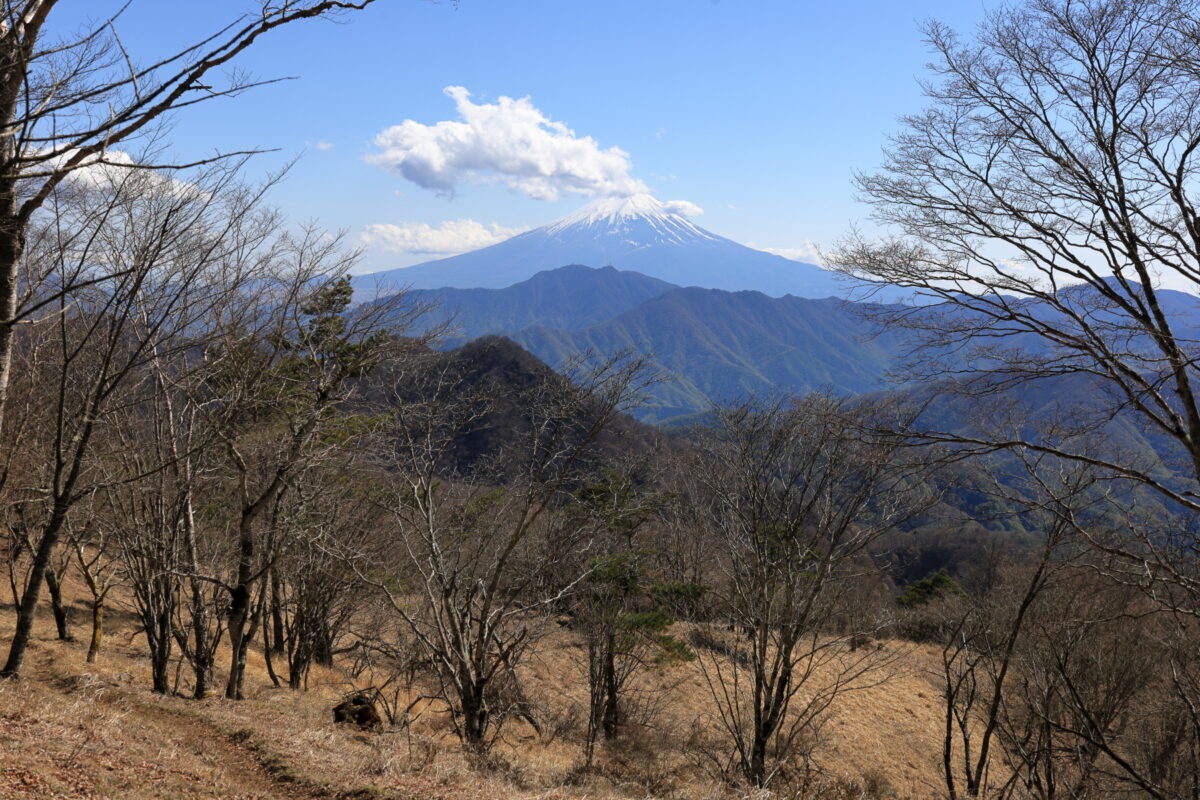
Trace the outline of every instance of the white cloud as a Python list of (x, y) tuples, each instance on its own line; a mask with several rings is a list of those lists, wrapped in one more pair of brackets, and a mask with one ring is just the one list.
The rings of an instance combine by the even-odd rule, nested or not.
[[(810, 240), (805, 240), (800, 247), (780, 248), (762, 247), (758, 249), (793, 260), (824, 266), (824, 261), (817, 246)], [(749, 246), (756, 247), (753, 244)]]
[(515, 99), (502, 96), (494, 103), (472, 103), (468, 89), (452, 85), (443, 91), (454, 100), (460, 119), (426, 125), (410, 119), (384, 130), (373, 140), (378, 150), (365, 159), (419, 185), (445, 195), (452, 195), (462, 183), (500, 183), (536, 199), (555, 201), (564, 193), (585, 196), (628, 195), (648, 191), (644, 183), (630, 176), (630, 154), (614, 146), (603, 150), (591, 136), (579, 136), (563, 123), (549, 119), (528, 97)]
[(334, 143), (324, 140), (318, 140), (310, 146), (319, 151), (324, 151), (332, 149), (336, 146)]
[[(68, 173), (67, 181), (80, 190), (112, 192), (119, 189), (136, 191), (156, 189), (166, 190), (182, 199), (205, 199), (209, 195), (193, 182), (172, 177), (178, 170), (158, 169), (141, 164), (127, 152), (118, 150), (105, 150), (86, 157)], [(48, 159), (47, 166), (56, 169), (62, 168), (78, 151), (72, 149), (64, 151)]]
[(528, 228), (508, 228), (495, 223), (487, 225), (468, 218), (443, 222), (438, 228), (425, 223), (412, 222), (397, 224), (374, 224), (366, 226), (361, 236), (364, 246), (386, 252), (439, 256), (448, 256), (481, 248), (497, 243), (522, 232)]
[(684, 200), (673, 200), (671, 201), (663, 201), (663, 206), (666, 211), (686, 217), (694, 217), (702, 215), (704, 212), (703, 208), (692, 202)]

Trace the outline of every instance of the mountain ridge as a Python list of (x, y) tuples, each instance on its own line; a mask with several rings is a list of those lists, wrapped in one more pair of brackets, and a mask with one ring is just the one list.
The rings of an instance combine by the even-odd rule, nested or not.
[(579, 265), (569, 265), (540, 272), (526, 280), (501, 289), (463, 288), (410, 289), (410, 297), (414, 302), (437, 304), (418, 322), (423, 331), (446, 326), (446, 344), (460, 343), (480, 336), (510, 332), (536, 326), (575, 330), (600, 323), (677, 287), (673, 284), (630, 271), (620, 271), (612, 267), (592, 268)]
[(701, 411), (713, 403), (738, 400), (752, 393), (774, 395), (822, 390), (851, 395), (881, 390), (887, 387), (887, 374), (903, 344), (898, 334), (876, 330), (839, 299), (773, 298), (755, 291), (729, 291), (681, 286), (599, 324), (572, 331), (554, 329), (543, 325), (505, 334), (552, 366), (563, 365), (582, 352), (606, 354), (628, 349), (650, 355), (670, 378), (653, 389), (651, 402), (639, 412), (639, 418), (660, 421)]
[[(450, 321), (455, 327), (441, 346), (451, 347), (482, 335), (507, 336), (556, 369), (588, 353), (600, 357), (627, 350), (651, 356), (669, 378), (652, 389), (648, 403), (635, 414), (642, 420), (662, 424), (701, 413), (712, 405), (756, 394), (775, 396), (825, 390), (850, 396), (902, 387), (906, 382), (893, 376), (902, 369), (921, 333), (881, 327), (869, 311), (886, 311), (888, 306), (850, 302), (835, 298), (771, 297), (763, 293), (678, 286), (631, 271), (575, 265), (546, 271), (504, 289), (462, 289), (412, 290), (414, 299), (443, 307), (428, 318), (430, 327)], [(951, 347), (923, 354), (925, 366), (941, 364), (953, 372), (989, 371), (987, 354), (972, 353), (971, 348)], [(1184, 337), (1200, 336), (1200, 299), (1182, 293), (1165, 291), (1160, 299), (1179, 322)], [(1046, 343), (1037, 337), (1014, 336), (1010, 343), (1044, 356)], [(963, 313), (954, 309), (931, 304), (919, 313)]]
[(664, 204), (647, 194), (624, 198), (601, 198), (566, 216), (484, 248), (415, 265), (354, 277), (354, 286), (361, 292), (409, 287), (416, 289), (457, 288), (504, 288), (540, 272), (570, 264), (631, 270), (680, 286), (699, 286), (733, 291), (756, 290), (772, 296), (792, 295), (814, 298), (846, 295), (846, 285), (835, 272), (748, 247), (706, 230), (674, 210), (677, 204)]

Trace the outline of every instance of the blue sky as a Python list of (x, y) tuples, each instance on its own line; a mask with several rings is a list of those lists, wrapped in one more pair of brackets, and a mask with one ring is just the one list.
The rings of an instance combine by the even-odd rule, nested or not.
[[(173, 148), (184, 157), (251, 146), (280, 150), (257, 159), (252, 169), (263, 173), (300, 154), (300, 160), (272, 198), (290, 218), (346, 230), (352, 241), (369, 245), (360, 272), (428, 260), (434, 251), (402, 252), (411, 247), (453, 248), (453, 240), (470, 241), (544, 223), (587, 202), (587, 194), (643, 185), (662, 200), (685, 200), (704, 210), (696, 224), (736, 240), (764, 248), (803, 250), (809, 241), (825, 245), (868, 214), (853, 198), (852, 173), (878, 164), (882, 145), (900, 115), (922, 107), (918, 82), (928, 55), (916, 26), (931, 16), (966, 31), (978, 21), (985, 5), (968, 1), (815, 3), (804, 0), (527, 0), (383, 0), (338, 24), (311, 21), (277, 31), (238, 63), (256, 76), (299, 78), (188, 111), (173, 126)], [(209, 0), (203, 3), (136, 0), (118, 26), (126, 47), (142, 61), (209, 31), (255, 4), (246, 0)], [(565, 162), (530, 189), (490, 140), (501, 127), (517, 138), (532, 115), (556, 157)], [(457, 167), (414, 183), (396, 165), (413, 174), (413, 153), (451, 146)], [(65, 32), (114, 3), (87, 1), (58, 12), (52, 24)], [(440, 122), (461, 122), (460, 109), (445, 88), (463, 87), (481, 119), (474, 126), (433, 127)], [(412, 120), (389, 149), (375, 144), (380, 132)], [(402, 231), (403, 236), (366, 235), (366, 231)], [(499, 106), (501, 96), (529, 102)], [(570, 129), (546, 132), (550, 122)], [(596, 179), (597, 163), (610, 170)]]

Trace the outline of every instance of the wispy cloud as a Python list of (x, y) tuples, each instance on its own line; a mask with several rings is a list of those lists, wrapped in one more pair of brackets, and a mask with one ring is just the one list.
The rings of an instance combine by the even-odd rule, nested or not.
[(366, 226), (361, 236), (362, 243), (370, 248), (386, 252), (436, 256), (447, 256), (470, 251), (497, 243), (522, 232), (528, 228), (508, 228), (495, 223), (488, 225), (469, 219), (445, 221), (437, 227), (424, 223), (410, 222), (395, 224), (374, 224)]
[(330, 150), (336, 147), (334, 143), (324, 140), (319, 140), (310, 144), (313, 149), (320, 151)]
[(816, 244), (806, 239), (802, 245), (795, 247), (774, 248), (770, 247), (761, 247), (753, 244), (749, 246), (786, 258), (797, 261), (824, 266), (824, 261)]
[(648, 191), (645, 183), (630, 176), (631, 164), (629, 154), (617, 147), (602, 148), (591, 136), (579, 136), (563, 122), (552, 120), (527, 98), (500, 97), (495, 103), (474, 103), (467, 89), (453, 85), (443, 91), (454, 100), (459, 118), (429, 125), (409, 120), (383, 130), (373, 141), (377, 149), (365, 159), (429, 190), (452, 196), (462, 184), (500, 183), (536, 199), (555, 201), (565, 194), (584, 196), (627, 195)]
[(702, 215), (704, 212), (703, 208), (692, 202), (685, 200), (672, 200), (670, 201), (663, 201), (663, 206), (666, 211), (686, 217), (694, 217)]

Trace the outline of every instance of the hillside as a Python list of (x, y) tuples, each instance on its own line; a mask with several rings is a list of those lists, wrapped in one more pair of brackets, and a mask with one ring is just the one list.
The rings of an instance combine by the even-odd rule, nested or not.
[(902, 341), (898, 335), (877, 332), (840, 299), (811, 300), (795, 297), (772, 298), (757, 292), (731, 292), (694, 288), (676, 289), (600, 324), (572, 332), (541, 326), (512, 333), (511, 337), (551, 365), (560, 365), (581, 352), (611, 353), (626, 349), (650, 354), (669, 375), (669, 381), (655, 389), (653, 400), (638, 412), (641, 418), (658, 421), (701, 411), (716, 403), (739, 399), (754, 393), (773, 395), (825, 389), (848, 395), (883, 389), (888, 369), (893, 366)]
[[(483, 336), (445, 353), (432, 353), (420, 371), (401, 379), (396, 388), (401, 399), (427, 401), (434, 397), (430, 391), (447, 391), (457, 396), (471, 395), (481, 399), (480, 417), (458, 431), (448, 452), (447, 474), (506, 479), (522, 469), (519, 461), (526, 449), (521, 446), (534, 423), (535, 407), (549, 389), (562, 389), (568, 385), (563, 376), (512, 340), (501, 336)], [(679, 438), (619, 413), (598, 437), (592, 457), (604, 463), (627, 462), (677, 450), (683, 445)], [(448, 379), (452, 382), (437, 390), (436, 381)]]
[[(109, 641), (97, 664), (84, 664), (85, 642), (56, 642), (48, 618), (36, 627), (29, 674), (18, 681), (0, 682), (0, 796), (7, 800), (63, 798), (299, 800), (318, 798), (413, 800), (521, 799), (598, 800), (663, 797), (685, 800), (721, 800), (742, 796), (707, 778), (706, 756), (695, 749), (715, 733), (703, 700), (707, 691), (700, 671), (690, 664), (650, 673), (645, 686), (661, 700), (654, 725), (602, 754), (603, 769), (592, 776), (579, 776), (580, 663), (578, 646), (566, 632), (544, 637), (522, 674), (545, 730), (540, 737), (523, 722), (514, 722), (486, 759), (468, 757), (450, 735), (445, 718), (435, 705), (414, 706), (411, 725), (374, 732), (333, 724), (330, 709), (351, 688), (371, 683), (370, 672), (355, 677), (348, 657), (332, 669), (316, 668), (306, 693), (271, 686), (260, 651), (251, 651), (249, 699), (239, 702), (153, 695), (148, 689), (148, 665), (141, 638), (127, 613), (114, 611)], [(823, 726), (816, 758), (832, 797), (925, 798), (939, 786), (939, 711), (937, 689), (924, 670), (935, 667), (934, 652), (890, 641), (884, 647), (895, 650), (883, 683), (845, 694)], [(77, 584), (66, 584), (70, 615), (80, 624), (87, 613)], [(0, 638), (11, 634), (11, 606), (0, 605)], [(414, 700), (428, 677), (418, 672), (418, 685), (398, 695), (402, 705)]]
[[(1002, 386), (993, 393), (981, 395), (950, 382), (916, 385), (893, 391), (892, 396), (922, 412), (911, 420), (909, 430), (951, 434), (974, 439), (996, 438), (1034, 442), (1053, 441), (1068, 450), (1128, 464), (1180, 490), (1188, 491), (1189, 461), (1176, 440), (1150, 428), (1133, 412), (1111, 413), (1111, 388), (1093, 375), (1064, 374), (1014, 386)], [(1133, 500), (1140, 513), (1163, 518), (1180, 511), (1156, 493), (1116, 481), (1107, 489), (1118, 497)], [(982, 510), (964, 475), (947, 487), (947, 501), (972, 517), (982, 518)], [(1024, 471), (1011, 467), (1011, 454), (994, 453), (978, 460), (976, 467), (987, 466), (1001, 476), (1010, 473), (1020, 477)], [(1178, 520), (1180, 525), (1187, 525), (1186, 514)], [(1018, 520), (1009, 520), (1006, 525), (1018, 524)], [(996, 383), (1007, 377), (996, 375)]]

